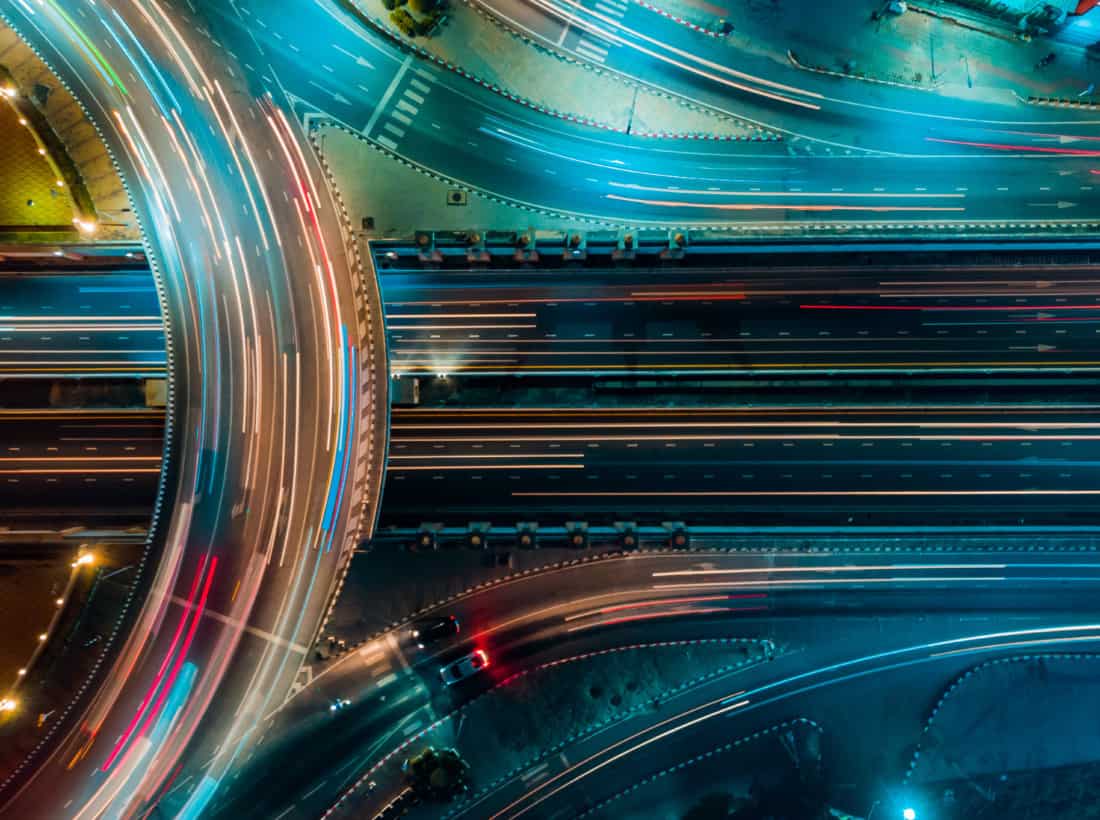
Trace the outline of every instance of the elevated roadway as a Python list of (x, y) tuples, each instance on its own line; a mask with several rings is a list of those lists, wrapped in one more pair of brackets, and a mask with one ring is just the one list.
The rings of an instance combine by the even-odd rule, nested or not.
[(99, 3), (69, 10), (57, 3), (10, 3), (3, 14), (82, 100), (119, 165), (144, 228), (164, 319), (171, 392), (163, 463), (150, 538), (129, 614), (103, 644), (102, 663), (74, 702), (59, 704), (48, 722), (36, 729), (33, 698), (5, 731), (29, 732), (32, 740), (6, 744), (5, 775), (0, 784), (0, 808), (16, 816), (94, 816), (145, 812), (158, 800), (164, 785), (184, 771), (190, 785), (173, 811), (196, 817), (251, 745), (256, 718), (288, 689), (325, 615), (332, 593), (358, 540), (371, 532), (376, 514), (387, 413), (384, 342), (373, 273), (360, 265), (326, 181), (277, 87), (269, 92), (245, 81), (240, 59), (213, 45), (199, 19), (157, 3)]

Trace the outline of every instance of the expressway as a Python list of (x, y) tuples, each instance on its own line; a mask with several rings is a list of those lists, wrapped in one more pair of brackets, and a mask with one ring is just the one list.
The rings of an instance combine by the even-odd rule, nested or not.
[[(382, 148), (481, 190), (554, 212), (595, 215), (619, 223), (728, 224), (884, 223), (912, 225), (1059, 225), (1094, 206), (1094, 150), (1045, 147), (1051, 133), (1079, 140), (1093, 125), (1079, 116), (1025, 109), (1010, 123), (948, 121), (902, 110), (859, 119), (860, 138), (884, 154), (835, 140), (836, 153), (794, 156), (784, 144), (667, 144), (592, 131), (502, 103), (500, 98), (439, 69), (427, 68), (325, 2), (304, 3), (289, 15), (278, 2), (199, 3), (196, 18), (178, 6), (117, 0), (72, 4), (5, 2), (2, 11), (88, 106), (134, 195), (154, 265), (174, 392), (140, 609), (136, 602), (105, 665), (92, 706), (66, 704), (28, 760), (0, 785), (2, 807), (18, 816), (92, 816), (144, 811), (158, 800), (167, 813), (198, 817), (263, 737), (260, 727), (296, 677), (353, 548), (372, 529), (383, 466), (386, 394), (383, 330), (372, 271), (361, 272), (334, 202), (294, 115), (321, 113), (343, 123)], [(992, 143), (1005, 128), (1030, 131), (1008, 152), (927, 139)], [(1071, 433), (1051, 432), (1029, 417), (1019, 435), (1044, 450)], [(427, 100), (404, 130), (395, 124), (413, 94)], [(1029, 495), (1027, 479), (1004, 470), (997, 479)], [(1090, 490), (1074, 465), (1067, 487)], [(907, 418), (899, 435), (913, 439), (920, 423)], [(835, 117), (821, 121), (826, 139), (837, 127)], [(850, 139), (856, 128), (845, 120), (839, 140)], [(1060, 422), (1076, 432), (1083, 422), (1071, 417)]]
[[(871, 100), (846, 104), (843, 111), (808, 112), (787, 106), (770, 120), (800, 117), (788, 140), (815, 147), (811, 152), (782, 143), (739, 143), (646, 139), (573, 124), (506, 101), (492, 91), (408, 53), (330, 0), (303, 3), (289, 16), (275, 0), (249, 0), (241, 3), (208, 5), (216, 30), (234, 52), (258, 41), (268, 63), (261, 77), (287, 91), (300, 115), (339, 123), (383, 150), (455, 182), (540, 211), (585, 216), (618, 224), (781, 226), (800, 229), (807, 224), (832, 223), (936, 229), (960, 225), (1004, 231), (1009, 224), (1044, 229), (1092, 219), (1096, 194), (1093, 171), (1098, 153), (1088, 141), (1096, 125), (1088, 113), (1035, 109), (1008, 100), (973, 112), (969, 102), (911, 93), (895, 101), (895, 89), (861, 89)], [(726, 103), (736, 114), (750, 104), (743, 92), (727, 89), (734, 97)], [(918, 103), (937, 107), (938, 114), (910, 108)]]
[(883, 525), (912, 524), (1095, 524), (1095, 498), (1100, 492), (1095, 454), (1097, 405), (847, 406), (808, 405), (694, 408), (631, 408), (395, 409), (391, 427), (390, 462), (382, 524), (409, 527), (428, 520), (462, 525), (469, 521), (496, 521), (508, 528), (518, 521), (536, 520), (557, 526), (595, 516), (600, 522), (635, 521), (650, 524), (681, 518), (726, 525), (825, 524)]
[(22, 275), (0, 274), (0, 377), (22, 375), (37, 377), (72, 376), (108, 376), (130, 378), (164, 377), (165, 371), (165, 340), (155, 283), (147, 267), (121, 270), (97, 270), (80, 273), (27, 273)]
[(1096, 340), (1100, 301), (1096, 295), (1096, 269), (1093, 265), (987, 264), (789, 266), (762, 259), (754, 264), (672, 268), (642, 267), (551, 269), (421, 270), (397, 264), (382, 271), (392, 371), (398, 375), (541, 375), (803, 373), (873, 373), (1094, 371), (1100, 368)]
[[(917, 659), (941, 665), (936, 671), (944, 680), (990, 651), (983, 633), (1027, 629), (1019, 643), (1058, 641), (1058, 627), (1091, 624), (1073, 633), (1075, 642), (1100, 639), (1091, 614), (1100, 566), (1088, 556), (1006, 552), (940, 554), (934, 561), (925, 556), (830, 553), (777, 555), (655, 553), (609, 558), (596, 564), (550, 569), (470, 591), (434, 611), (455, 614), (464, 626), (459, 641), (440, 650), (418, 651), (407, 638), (408, 622), (376, 636), (323, 669), (264, 724), (268, 741), (212, 810), (214, 816), (317, 817), (354, 783), (378, 782), (377, 793), (350, 801), (351, 817), (380, 808), (400, 788), (397, 765), (413, 744), (452, 743), (459, 707), (520, 671), (594, 650), (684, 638), (735, 637), (771, 640), (777, 648), (775, 662), (696, 688), (669, 702), (676, 711), (692, 709), (753, 684), (772, 701), (790, 697), (800, 682), (836, 682), (852, 670), (886, 671), (894, 661)], [(661, 751), (623, 761), (629, 770), (553, 800), (536, 817), (638, 780), (639, 772), (661, 767)], [(435, 674), (440, 664), (473, 647), (487, 648), (494, 661), (486, 676), (446, 691)], [(527, 778), (516, 776), (460, 808), (468, 817), (486, 817), (520, 797), (531, 803), (544, 792)], [(677, 713), (640, 714), (594, 737), (581, 737), (564, 749), (571, 762)], [(556, 773), (564, 767), (553, 755), (543, 786), (562, 784)], [(334, 716), (327, 707), (339, 698), (352, 704)], [(464, 742), (476, 737), (477, 725), (465, 726)], [(676, 761), (679, 749), (670, 747), (667, 761)], [(482, 786), (496, 773), (481, 771)]]
[[(608, 526), (615, 520), (649, 526), (676, 519), (718, 527), (844, 525), (864, 526), (1091, 525), (1098, 491), (1096, 403), (1041, 407), (1029, 404), (837, 405), (833, 396), (828, 403), (700, 408), (540, 408), (394, 409), (386, 497), (381, 520), (386, 527), (415, 528), (425, 520), (461, 528), (471, 521), (492, 521), (505, 531), (518, 521), (537, 520), (552, 531), (575, 519)], [(146, 411), (59, 412), (3, 415), (0, 426), (23, 445), (3, 453), (3, 506), (25, 517), (69, 516), (127, 521), (153, 501), (161, 459), (162, 423), (158, 413)]]
[[(574, 519), (604, 525), (623, 520), (653, 527), (666, 520), (684, 520), (700, 526), (867, 526), (1092, 525), (1098, 492), (1096, 402), (1041, 406), (1029, 403), (875, 404), (839, 403), (831, 392), (797, 403), (718, 407), (490, 408), (394, 408), (382, 525), (408, 531), (426, 520), (461, 528), (471, 521), (494, 521), (505, 533), (518, 521), (537, 520), (552, 533)], [(0, 428), (22, 444), (3, 453), (3, 506), (25, 516), (83, 516), (126, 521), (154, 499), (164, 427), (158, 412), (130, 411), (4, 413)]]
[[(1095, 341), (1100, 305), (1095, 264), (1044, 264), (1023, 258), (1015, 263), (869, 264), (802, 265), (731, 261), (671, 268), (645, 266), (554, 268), (430, 269), (387, 263), (381, 275), (391, 369), (398, 376), (637, 375), (934, 372), (982, 373), (1093, 372), (1100, 368)], [(1, 280), (0, 373), (9, 375), (145, 377), (163, 375), (165, 356), (153, 281), (147, 274), (110, 272), (92, 275), (26, 276), (10, 287)]]
[(22, 519), (48, 520), (55, 519), (147, 521), (152, 510), (163, 459), (164, 433), (164, 413), (144, 410), (5, 410), (0, 410), (0, 441), (6, 442), (0, 451), (0, 517), (7, 521)]
[(127, 612), (106, 641), (91, 677), (73, 688), (84, 695), (55, 707), (40, 728), (31, 702), (4, 727), (34, 739), (5, 745), (0, 808), (13, 816), (78, 818), (147, 811), (169, 780), (187, 770), (194, 784), (173, 810), (197, 817), (250, 744), (257, 715), (289, 688), (327, 610), (332, 592), (360, 538), (370, 534), (375, 518), (388, 404), (379, 302), (373, 275), (361, 268), (323, 174), (276, 88), (273, 96), (246, 82), (237, 60), (211, 44), (196, 17), (157, 2), (44, 3), (3, 3), (2, 13), (81, 99), (120, 168), (143, 227), (164, 323), (170, 409), (150, 536)]

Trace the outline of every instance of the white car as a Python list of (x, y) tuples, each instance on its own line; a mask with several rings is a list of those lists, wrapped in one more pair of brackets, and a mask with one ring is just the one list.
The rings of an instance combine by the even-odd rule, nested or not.
[(440, 668), (440, 676), (443, 682), (448, 686), (470, 677), (487, 668), (490, 664), (488, 654), (483, 650), (479, 649)]

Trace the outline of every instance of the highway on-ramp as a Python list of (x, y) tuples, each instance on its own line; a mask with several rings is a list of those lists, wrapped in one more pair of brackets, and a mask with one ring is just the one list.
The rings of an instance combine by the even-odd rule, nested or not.
[[(213, 816), (317, 817), (358, 782), (360, 791), (347, 801), (348, 817), (379, 809), (402, 787), (397, 769), (404, 756), (431, 742), (450, 743), (461, 732), (459, 748), (478, 741), (479, 726), (460, 717), (463, 705), (523, 672), (589, 652), (686, 639), (735, 638), (772, 642), (777, 660), (671, 698), (664, 712), (636, 714), (589, 738), (584, 731), (564, 750), (572, 762), (655, 723), (752, 683), (771, 697), (807, 684), (840, 680), (851, 671), (880, 672), (897, 660), (923, 658), (935, 663), (942, 650), (970, 649), (942, 656), (960, 667), (983, 658), (981, 633), (1024, 629), (1019, 645), (1064, 637), (1100, 640), (1090, 602), (1100, 569), (1091, 555), (1020, 553), (1010, 548), (1002, 552), (755, 554), (660, 552), (615, 557), (519, 575), (507, 582), (482, 586), (424, 611), (458, 616), (463, 631), (440, 647), (418, 650), (409, 637), (409, 621), (373, 637), (324, 668), (280, 710), (272, 714), (263, 748), (212, 808)], [(611, 791), (678, 759), (679, 748), (666, 760), (660, 749), (640, 749), (614, 776), (554, 799), (532, 816), (540, 816)], [(534, 783), (518, 775), (494, 787), (497, 772), (480, 771), (474, 802), (457, 806), (467, 817), (486, 817), (527, 793)], [(448, 690), (438, 680), (439, 665), (475, 647), (486, 649), (493, 661), (484, 676)], [(547, 779), (567, 767), (554, 753), (532, 749), (532, 756), (550, 761)], [(329, 705), (347, 700), (349, 705), (333, 713)], [(378, 784), (373, 795), (362, 790), (370, 780)], [(1077, 631), (1050, 628), (1092, 624)]]

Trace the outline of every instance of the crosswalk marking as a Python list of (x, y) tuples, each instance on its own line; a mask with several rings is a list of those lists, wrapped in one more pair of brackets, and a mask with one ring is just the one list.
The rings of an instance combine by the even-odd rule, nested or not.
[(396, 142), (384, 136), (377, 137), (377, 141), (388, 148), (392, 150), (396, 150), (398, 146)]

